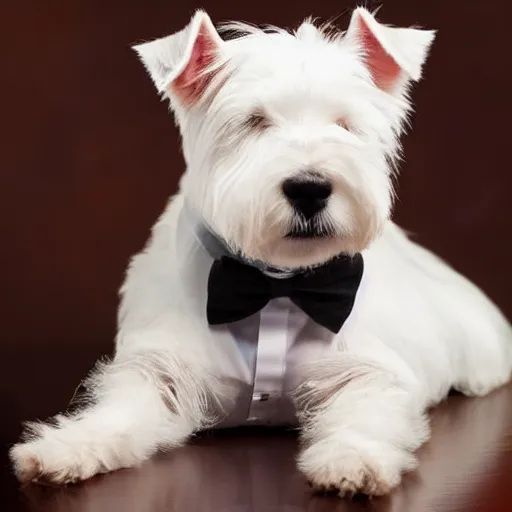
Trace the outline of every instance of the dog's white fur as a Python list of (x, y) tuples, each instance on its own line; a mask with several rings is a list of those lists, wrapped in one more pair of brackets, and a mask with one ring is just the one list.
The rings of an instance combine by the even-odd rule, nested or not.
[[(75, 415), (58, 417), (55, 424), (31, 424), (29, 438), (10, 450), (16, 471), (22, 481), (44, 479), (62, 483), (85, 479), (97, 473), (138, 465), (158, 450), (180, 445), (194, 432), (211, 424), (213, 404), (229, 392), (217, 373), (218, 358), (214, 346), (205, 344), (197, 312), (183, 299), (187, 292), (176, 261), (186, 259), (190, 245), (176, 236), (177, 219), (186, 201), (230, 247), (249, 258), (288, 268), (316, 265), (339, 253), (364, 251), (365, 273), (353, 313), (335, 341), (331, 358), (311, 363), (296, 394), (303, 443), (298, 465), (317, 488), (336, 488), (342, 494), (359, 491), (381, 495), (399, 483), (401, 473), (415, 466), (414, 450), (430, 436), (425, 410), (445, 397), (452, 387), (468, 395), (483, 395), (510, 379), (512, 364), (512, 330), (498, 309), (472, 284), (411, 240), (390, 220), (393, 168), (399, 154), (399, 137), (410, 110), (408, 86), (419, 78), (434, 32), (380, 25), (366, 9), (355, 10), (348, 31), (342, 35), (305, 21), (295, 33), (236, 25), (227, 28), (244, 32), (243, 37), (223, 41), (204, 12), (199, 11), (183, 31), (136, 48), (160, 92), (169, 99), (182, 134), (187, 169), (178, 193), (157, 223), (146, 249), (133, 259), (123, 286), (115, 358), (94, 371), (88, 386), (91, 403)], [(297, 221), (280, 188), (284, 179), (312, 171), (333, 182), (334, 191), (321, 221), (336, 235), (322, 240), (293, 240), (284, 236)]]

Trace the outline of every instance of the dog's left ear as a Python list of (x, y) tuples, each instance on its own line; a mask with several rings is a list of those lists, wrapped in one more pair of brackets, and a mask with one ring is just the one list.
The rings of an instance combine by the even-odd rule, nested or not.
[(357, 8), (353, 13), (345, 38), (357, 46), (365, 63), (371, 74), (375, 84), (380, 88), (390, 93), (401, 92), (402, 87), (410, 81), (417, 81), (421, 78), (422, 68), (435, 35), (435, 31), (410, 28), (397, 28), (380, 24), (369, 11), (364, 8)]
[(138, 54), (149, 73), (159, 92), (167, 95), (172, 99), (176, 98), (181, 105), (187, 107), (191, 106), (202, 98), (212, 77), (215, 68), (214, 64), (220, 52), (223, 42), (206, 12), (198, 10), (190, 22), (184, 29), (169, 36), (132, 47)]

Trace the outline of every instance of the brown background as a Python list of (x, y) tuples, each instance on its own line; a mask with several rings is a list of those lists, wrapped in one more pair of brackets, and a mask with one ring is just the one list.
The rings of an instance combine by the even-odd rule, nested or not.
[[(173, 0), (54, 0), (46, 1), (3, 1), (0, 10), (1, 81), (0, 162), (1, 252), (0, 409), (9, 413), (0, 426), (1, 440), (10, 443), (19, 435), (19, 419), (44, 417), (64, 408), (79, 380), (100, 354), (110, 352), (115, 329), (117, 293), (129, 257), (141, 247), (183, 169), (174, 125), (129, 45), (182, 29), (198, 3)], [(379, 14), (379, 20), (399, 25), (419, 24), (440, 30), (421, 84), (415, 90), (416, 113), (412, 133), (404, 139), (406, 160), (402, 168), (396, 219), (422, 242), (474, 280), (511, 316), (512, 254), (510, 198), (512, 175), (509, 163), (511, 145), (509, 124), (511, 80), (508, 0), (475, 1), (471, 0), (387, 0)], [(356, 2), (325, 0), (230, 2), (226, 0), (204, 0), (203, 5), (215, 21), (234, 19), (290, 26), (309, 14), (327, 18), (342, 13), (338, 23), (346, 27), (349, 10)]]

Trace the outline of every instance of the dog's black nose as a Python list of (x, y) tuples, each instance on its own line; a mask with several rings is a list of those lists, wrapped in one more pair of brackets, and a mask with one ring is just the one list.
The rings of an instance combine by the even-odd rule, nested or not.
[(296, 211), (303, 215), (306, 220), (310, 219), (325, 207), (328, 199), (332, 192), (332, 186), (328, 181), (310, 180), (302, 180), (295, 178), (291, 178), (283, 181), (282, 189), (285, 196)]

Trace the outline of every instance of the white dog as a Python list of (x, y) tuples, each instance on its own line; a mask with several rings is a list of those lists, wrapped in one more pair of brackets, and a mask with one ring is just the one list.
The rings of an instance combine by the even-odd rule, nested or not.
[(87, 382), (89, 401), (79, 412), (57, 417), (55, 422), (30, 424), (28, 437), (10, 451), (19, 480), (63, 483), (86, 479), (98, 473), (138, 465), (158, 450), (177, 447), (195, 432), (213, 425), (293, 424), (297, 418), (302, 440), (298, 465), (315, 488), (380, 495), (397, 485), (403, 472), (415, 467), (414, 451), (430, 437), (426, 409), (444, 398), (452, 387), (468, 395), (482, 395), (507, 382), (512, 370), (512, 330), (502, 314), (477, 288), (429, 252), (413, 243), (391, 220), (394, 166), (400, 153), (399, 138), (411, 109), (408, 97), (410, 83), (419, 80), (434, 32), (381, 25), (366, 9), (357, 8), (345, 34), (306, 20), (295, 32), (237, 24), (225, 26), (221, 37), (204, 11), (197, 12), (188, 26), (179, 33), (135, 47), (161, 94), (169, 99), (182, 135), (187, 170), (174, 197), (155, 226), (147, 247), (133, 259), (123, 286), (115, 358), (99, 366)]

